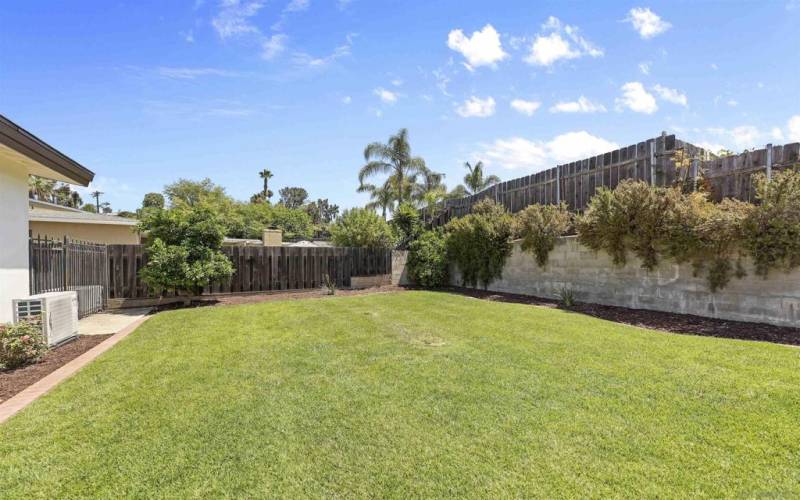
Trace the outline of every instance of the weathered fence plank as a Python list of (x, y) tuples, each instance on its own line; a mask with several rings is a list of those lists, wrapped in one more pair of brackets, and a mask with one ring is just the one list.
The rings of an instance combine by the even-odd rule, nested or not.
[[(573, 211), (583, 211), (599, 187), (615, 188), (621, 181), (628, 179), (640, 180), (659, 186), (673, 185), (680, 177), (672, 157), (679, 149), (690, 157), (700, 158), (699, 167), (711, 188), (712, 198), (718, 201), (726, 197), (750, 201), (754, 200), (753, 174), (767, 171), (767, 148), (745, 152), (739, 155), (706, 160), (707, 156), (703, 149), (675, 138), (674, 134), (662, 136), (579, 161), (555, 167), (535, 174), (499, 183), (473, 195), (444, 202), (431, 223), (435, 226), (440, 226), (455, 218), (468, 214), (474, 204), (483, 199), (492, 199), (500, 203), (513, 214), (531, 204), (553, 204), (560, 198)], [(800, 160), (800, 142), (772, 147), (770, 170), (775, 171), (797, 164)]]
[[(352, 276), (367, 276), (391, 274), (391, 250), (382, 249), (317, 247), (226, 247), (222, 250), (230, 259), (234, 267), (234, 273), (230, 279), (212, 283), (204, 288), (204, 293), (229, 293), (321, 288), (325, 274), (335, 281), (338, 287), (350, 287)], [(138, 275), (148, 259), (143, 245), (108, 245), (105, 259), (108, 276), (108, 292), (111, 299), (145, 298), (155, 296), (154, 292), (148, 289)], [(58, 273), (49, 272), (41, 280), (55, 280), (50, 275)], [(30, 279), (39, 279), (41, 273), (37, 273)], [(174, 291), (167, 291), (164, 295), (172, 295)]]

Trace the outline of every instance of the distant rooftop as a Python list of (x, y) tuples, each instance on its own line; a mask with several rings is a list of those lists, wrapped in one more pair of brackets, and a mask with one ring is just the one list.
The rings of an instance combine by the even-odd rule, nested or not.
[(29, 221), (46, 222), (80, 223), (89, 224), (123, 225), (132, 226), (137, 224), (138, 220), (113, 215), (93, 213), (74, 208), (38, 200), (30, 199), (29, 204), (30, 208), (29, 213)]

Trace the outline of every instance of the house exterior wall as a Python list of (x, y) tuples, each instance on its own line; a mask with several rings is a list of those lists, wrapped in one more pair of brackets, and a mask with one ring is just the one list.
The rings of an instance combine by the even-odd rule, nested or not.
[[(506, 262), (502, 278), (489, 285), (489, 291), (514, 293), (554, 299), (559, 290), (565, 287), (573, 291), (576, 300), (583, 302), (696, 315), (730, 320), (766, 323), (782, 326), (800, 326), (800, 268), (788, 273), (778, 270), (771, 271), (767, 280), (756, 276), (749, 262), (744, 263), (748, 275), (740, 279), (733, 277), (728, 285), (715, 293), (710, 293), (705, 276), (694, 276), (692, 266), (665, 260), (653, 271), (644, 270), (637, 258), (629, 254), (627, 265), (620, 267), (613, 265), (611, 258), (603, 252), (595, 252), (579, 244), (576, 237), (560, 238), (544, 269), (538, 267), (533, 256), (521, 251), (519, 242), (515, 242), (512, 254)], [(455, 268), (451, 274), (451, 283), (460, 286), (460, 276)]]
[(29, 221), (29, 227), (34, 236), (38, 235), (56, 239), (62, 239), (66, 236), (71, 239), (94, 243), (113, 244), (140, 244), (140, 236), (133, 231), (134, 226), (103, 224), (73, 223), (57, 222)]
[(21, 166), (13, 166), (0, 162), (0, 232), (0, 323), (10, 322), (13, 318), (11, 300), (29, 295), (28, 244), (28, 172)]

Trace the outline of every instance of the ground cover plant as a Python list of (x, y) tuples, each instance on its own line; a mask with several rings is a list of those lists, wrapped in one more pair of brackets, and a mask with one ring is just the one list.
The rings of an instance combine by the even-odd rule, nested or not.
[(171, 311), (156, 315), (120, 344), (0, 428), (0, 495), (11, 498), (103, 496), (172, 497), (531, 497), (794, 497), (800, 495), (800, 350), (773, 344), (668, 334), (604, 321), (559, 309), (483, 301), (453, 294), (419, 291)]

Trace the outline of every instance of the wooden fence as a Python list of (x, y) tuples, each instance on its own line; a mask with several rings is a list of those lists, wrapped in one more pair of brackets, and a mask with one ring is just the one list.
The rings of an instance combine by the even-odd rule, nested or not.
[[(224, 247), (222, 251), (231, 259), (235, 270), (231, 278), (222, 282), (214, 283), (204, 289), (204, 293), (231, 293), (310, 289), (320, 288), (323, 283), (323, 276), (327, 275), (334, 279), (338, 287), (349, 287), (353, 276), (391, 275), (391, 250), (358, 248), (312, 247)], [(148, 260), (143, 245), (108, 245), (109, 298), (118, 299), (147, 298), (156, 295), (139, 279), (139, 272)]]
[(721, 159), (703, 160), (709, 156), (703, 149), (678, 139), (673, 135), (663, 135), (607, 153), (562, 165), (534, 174), (496, 184), (474, 195), (444, 202), (432, 222), (434, 226), (442, 225), (454, 218), (468, 214), (475, 203), (486, 198), (495, 200), (513, 214), (532, 204), (552, 204), (564, 201), (572, 211), (583, 211), (599, 187), (615, 188), (624, 179), (641, 180), (657, 186), (671, 186), (679, 177), (679, 172), (673, 160), (675, 153), (682, 150), (688, 158), (699, 158), (690, 168), (690, 175), (701, 175), (709, 181), (713, 198), (717, 200), (728, 197), (751, 201), (754, 195), (752, 174), (785, 168), (800, 161), (800, 144), (796, 143), (760, 149)]
[(108, 288), (108, 260), (105, 245), (70, 240), (66, 238), (59, 240), (31, 236), (29, 240), (29, 282), (30, 294), (35, 294), (58, 291), (76, 291), (78, 298), (79, 317), (84, 317), (105, 307)]

